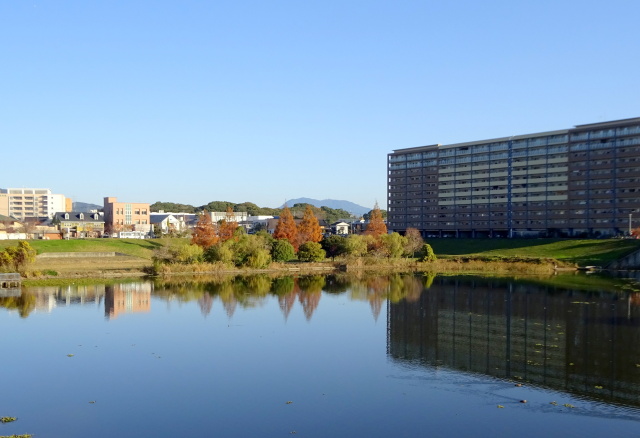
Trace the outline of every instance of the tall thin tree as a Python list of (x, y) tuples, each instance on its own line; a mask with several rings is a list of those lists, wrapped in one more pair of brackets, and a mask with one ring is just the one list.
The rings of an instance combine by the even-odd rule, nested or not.
[(287, 239), (294, 247), (297, 252), (299, 246), (298, 243), (298, 230), (295, 221), (291, 212), (286, 203), (281, 213), (273, 235), (274, 239)]
[(319, 222), (310, 205), (307, 205), (302, 219), (298, 225), (298, 240), (300, 245), (307, 242), (320, 242), (322, 239), (322, 230), (319, 224)]
[(382, 214), (377, 202), (376, 202), (374, 207), (370, 215), (369, 222), (364, 233), (375, 237), (379, 237), (380, 235), (387, 234), (387, 228), (382, 216)]

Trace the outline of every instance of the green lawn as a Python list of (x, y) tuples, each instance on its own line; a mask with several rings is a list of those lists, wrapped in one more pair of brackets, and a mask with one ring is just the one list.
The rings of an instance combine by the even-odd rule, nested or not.
[[(101, 239), (54, 240), (29, 240), (29, 244), (37, 250), (38, 254), (52, 252), (116, 252), (147, 259), (151, 259), (152, 255), (154, 249), (167, 244), (172, 239), (119, 239), (103, 238)], [(0, 251), (8, 246), (13, 246), (17, 244), (17, 241), (9, 240), (2, 240), (0, 243)]]
[(626, 239), (430, 239), (428, 242), (438, 257), (468, 256), (524, 257), (543, 258), (552, 258), (560, 261), (573, 262), (582, 266), (589, 265), (603, 266), (609, 262), (636, 250), (640, 250), (640, 240)]

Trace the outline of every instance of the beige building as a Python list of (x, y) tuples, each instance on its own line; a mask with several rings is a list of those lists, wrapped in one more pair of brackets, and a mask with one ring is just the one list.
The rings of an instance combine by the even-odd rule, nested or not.
[(140, 231), (148, 233), (151, 229), (150, 212), (150, 204), (146, 203), (132, 203), (118, 202), (116, 197), (104, 197), (104, 221), (105, 231), (111, 233), (123, 231)]
[(64, 212), (70, 210), (66, 208), (70, 203), (64, 195), (58, 194), (52, 194), (51, 189), (35, 188), (10, 188), (6, 189), (0, 189), (0, 214), (13, 217), (17, 219), (22, 220), (29, 218), (52, 218), (56, 212)]

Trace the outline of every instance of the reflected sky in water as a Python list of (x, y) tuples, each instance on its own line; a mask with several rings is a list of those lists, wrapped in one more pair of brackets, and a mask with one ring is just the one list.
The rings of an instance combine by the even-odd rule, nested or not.
[(43, 437), (183, 436), (262, 437), (297, 436), (311, 437), (482, 436), (600, 436), (612, 433), (632, 437), (639, 428), (640, 359), (637, 352), (640, 314), (636, 292), (618, 289), (606, 282), (590, 290), (572, 289), (545, 280), (522, 282), (481, 278), (396, 275), (384, 277), (349, 278), (332, 276), (273, 279), (265, 276), (205, 281), (144, 282), (89, 286), (23, 288), (21, 296), (0, 298), (0, 322), (4, 397), (0, 397), (0, 416), (18, 416), (18, 421), (0, 426), (0, 435), (30, 433)]

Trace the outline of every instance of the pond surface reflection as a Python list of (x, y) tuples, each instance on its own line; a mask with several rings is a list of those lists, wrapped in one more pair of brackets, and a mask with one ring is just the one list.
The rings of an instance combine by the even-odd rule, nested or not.
[(55, 287), (23, 287), (21, 293), (0, 298), (0, 324), (4, 379), (0, 415), (18, 417), (17, 422), (0, 424), (0, 435), (28, 433), (43, 437), (303, 436), (307, 437), (354, 436), (388, 437), (425, 435), (438, 436), (599, 436), (612, 433), (634, 436), (640, 423), (640, 294), (609, 279), (574, 277), (525, 280), (400, 274), (362, 277), (330, 276), (212, 278), (206, 281), (165, 281)]

